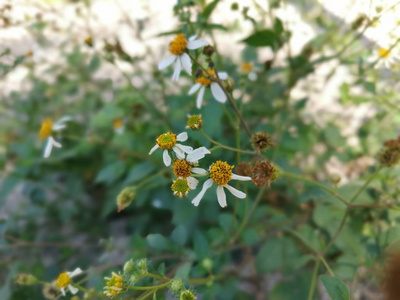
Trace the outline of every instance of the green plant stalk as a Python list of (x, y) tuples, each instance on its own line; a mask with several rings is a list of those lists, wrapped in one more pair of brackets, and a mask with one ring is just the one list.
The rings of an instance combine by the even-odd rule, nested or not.
[(365, 182), (363, 185), (349, 201), (351, 203), (353, 203), (358, 197), (368, 186), (371, 182), (378, 174), (382, 169), (383, 167), (381, 164)]
[[(204, 130), (201, 129), (200, 132), (203, 136), (204, 137), (209, 141), (214, 144), (218, 146), (217, 147), (226, 149), (231, 151), (238, 152), (246, 154), (254, 155), (257, 153), (253, 151), (244, 150), (228, 146), (222, 144), (214, 140), (205, 133)], [(213, 150), (217, 149), (216, 147), (214, 148), (211, 149)]]
[(314, 269), (310, 286), (307, 300), (313, 300), (313, 298), (316, 286), (317, 279), (319, 266), (320, 266), (320, 260), (317, 260), (315, 265)]

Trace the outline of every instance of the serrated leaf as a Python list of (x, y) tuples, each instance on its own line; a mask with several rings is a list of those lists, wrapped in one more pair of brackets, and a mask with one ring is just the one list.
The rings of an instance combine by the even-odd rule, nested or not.
[(249, 36), (243, 40), (241, 41), (243, 42), (250, 46), (257, 47), (264, 47), (268, 46), (274, 48), (278, 45), (277, 44), (278, 40), (276, 35), (272, 30), (266, 29), (254, 33)]
[(320, 275), (319, 277), (325, 288), (332, 300), (348, 300), (350, 299), (350, 295), (347, 286), (339, 279), (338, 278), (325, 275)]

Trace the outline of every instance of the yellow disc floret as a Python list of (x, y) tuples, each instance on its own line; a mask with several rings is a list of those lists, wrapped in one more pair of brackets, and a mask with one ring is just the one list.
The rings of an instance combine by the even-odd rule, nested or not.
[(39, 134), (41, 139), (44, 139), (48, 137), (52, 134), (53, 122), (49, 119), (45, 119), (42, 124), (41, 127)]
[(157, 138), (156, 142), (158, 146), (162, 149), (168, 150), (172, 149), (175, 145), (177, 140), (177, 136), (174, 134), (170, 132), (162, 134)]
[(124, 285), (122, 276), (119, 275), (113, 272), (111, 278), (107, 277), (104, 278), (107, 280), (106, 285), (104, 288), (105, 289), (104, 293), (109, 297), (113, 297), (119, 294), (123, 289), (123, 287)]
[(378, 51), (379, 58), (380, 57), (384, 59), (388, 58), (390, 55), (391, 51), (388, 49), (382, 48), (381, 47)]
[(182, 55), (186, 49), (187, 45), (187, 40), (184, 34), (178, 34), (169, 45), (169, 51), (174, 55)]
[(252, 64), (247, 62), (248, 63), (243, 63), (241, 66), (241, 70), (244, 72), (248, 72), (246, 73), (253, 71), (253, 66)]
[(173, 194), (180, 197), (187, 196), (190, 189), (186, 178), (176, 178), (178, 179), (174, 180), (172, 186), (171, 184), (171, 188), (173, 192)]
[(225, 185), (226, 184), (231, 180), (232, 174), (232, 169), (234, 168), (233, 164), (232, 166), (225, 162), (218, 160), (210, 166), (209, 174), (212, 181), (221, 186)]
[(119, 118), (117, 119), (115, 119), (113, 123), (114, 130), (115, 129), (117, 129), (122, 127), (123, 125), (123, 120)]
[(176, 160), (173, 164), (173, 170), (174, 174), (178, 177), (189, 177), (191, 174), (191, 165), (184, 159), (180, 159), (182, 160)]
[(71, 282), (71, 279), (69, 275), (65, 272), (59, 275), (57, 279), (57, 284), (59, 287), (60, 288), (64, 288), (68, 286)]
[(215, 71), (213, 70), (208, 70), (207, 72), (203, 71), (203, 76), (198, 77), (195, 81), (197, 83), (199, 83), (204, 86), (209, 86), (211, 83), (211, 79), (208, 78), (208, 76), (216, 77), (215, 76)]
[(187, 127), (193, 129), (191, 130), (196, 130), (201, 128), (202, 126), (202, 116), (200, 115), (193, 115), (189, 117), (187, 123)]

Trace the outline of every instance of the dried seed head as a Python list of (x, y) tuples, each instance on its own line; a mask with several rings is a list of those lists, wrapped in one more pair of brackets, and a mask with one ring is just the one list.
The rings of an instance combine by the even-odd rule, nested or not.
[(396, 165), (400, 160), (400, 136), (396, 139), (389, 140), (384, 143), (385, 148), (382, 151), (380, 155), (380, 160), (381, 164), (387, 167), (390, 167)]
[(251, 138), (253, 148), (258, 152), (264, 152), (268, 150), (271, 146), (275, 146), (275, 143), (271, 140), (271, 136), (268, 134), (264, 132), (260, 132), (253, 134)]
[(247, 162), (242, 162), (237, 165), (235, 170), (236, 172), (236, 174), (243, 176), (251, 176), (253, 167), (251, 163)]
[(203, 49), (203, 54), (208, 55), (206, 56), (210, 56), (212, 55), (214, 51), (214, 47), (213, 47), (209, 45), (207, 47), (206, 45)]
[(252, 180), (255, 185), (260, 187), (266, 185), (264, 184), (268, 184), (268, 188), (270, 186), (270, 182), (271, 182), (277, 179), (277, 171), (276, 167), (275, 167), (266, 160), (261, 161), (257, 162), (252, 171)]

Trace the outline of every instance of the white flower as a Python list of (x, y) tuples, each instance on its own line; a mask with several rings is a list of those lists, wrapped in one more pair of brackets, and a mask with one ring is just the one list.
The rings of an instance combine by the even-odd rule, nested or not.
[[(209, 70), (207, 73), (203, 71), (203, 76), (198, 77), (195, 81), (196, 82), (190, 89), (188, 93), (190, 96), (198, 91), (196, 102), (196, 107), (200, 110), (203, 100), (203, 98), (206, 87), (210, 87), (212, 93), (215, 99), (222, 103), (226, 103), (227, 97), (224, 91), (220, 85), (216, 82), (208, 78), (209, 75), (215, 77), (215, 73), (214, 70)], [(227, 80), (228, 76), (226, 72), (218, 72), (218, 77), (222, 80)]]
[(117, 134), (122, 134), (124, 132), (125, 128), (124, 124), (124, 120), (120, 118), (118, 118), (114, 120), (113, 123), (114, 132)]
[(369, 60), (369, 61), (373, 63), (376, 62), (375, 66), (373, 67), (377, 68), (381, 68), (383, 67), (389, 69), (390, 69), (395, 62), (399, 60), (399, 55), (394, 52), (396, 50), (392, 49), (391, 49), (390, 45), (389, 47), (382, 47), (378, 49), (376, 49), (374, 53)]
[(45, 119), (42, 124), (39, 134), (41, 139), (46, 139), (47, 137), (47, 142), (43, 156), (46, 158), (50, 156), (52, 149), (53, 146), (59, 148), (63, 146), (53, 138), (52, 133), (55, 132), (59, 131), (65, 128), (66, 126), (65, 122), (72, 120), (72, 117), (68, 116), (64, 116), (59, 120), (55, 123), (54, 123), (49, 119)]
[(67, 287), (72, 294), (76, 294), (79, 290), (78, 288), (74, 287), (71, 283), (71, 278), (77, 276), (83, 272), (80, 268), (76, 268), (73, 272), (65, 272), (60, 274), (57, 279), (57, 284), (61, 291), (64, 297), (66, 294), (65, 288), (66, 289)]
[(166, 166), (170, 166), (172, 161), (168, 150), (173, 150), (175, 153), (178, 159), (185, 159), (185, 153), (190, 153), (193, 149), (192, 147), (183, 145), (177, 143), (177, 141), (182, 142), (186, 141), (188, 138), (187, 132), (183, 132), (178, 135), (173, 133), (169, 132), (160, 135), (156, 140), (156, 145), (150, 150), (149, 155), (151, 155), (156, 149), (160, 148), (164, 150), (163, 155), (163, 161)]
[(237, 180), (246, 181), (251, 180), (251, 177), (244, 176), (240, 176), (232, 173), (233, 166), (230, 166), (227, 162), (217, 161), (210, 166), (209, 172), (210, 178), (204, 182), (202, 189), (198, 195), (191, 202), (196, 206), (198, 206), (206, 191), (215, 183), (218, 185), (217, 190), (217, 195), (218, 201), (221, 207), (227, 207), (226, 196), (224, 189), (225, 188), (227, 189), (235, 196), (242, 199), (246, 197), (246, 194), (227, 184), (231, 180)]
[(169, 66), (176, 61), (174, 72), (171, 80), (178, 81), (182, 67), (190, 76), (192, 73), (192, 63), (190, 57), (186, 52), (188, 50), (194, 50), (208, 45), (208, 42), (201, 40), (196, 40), (196, 36), (192, 36), (187, 40), (185, 34), (178, 34), (170, 44), (169, 49), (172, 55), (167, 58), (158, 64), (158, 69), (161, 70)]
[(247, 74), (247, 76), (250, 81), (254, 81), (257, 80), (258, 76), (256, 72), (255, 73), (256, 69), (253, 64), (254, 63), (248, 62), (244, 62), (240, 67), (241, 74), (242, 73)]

